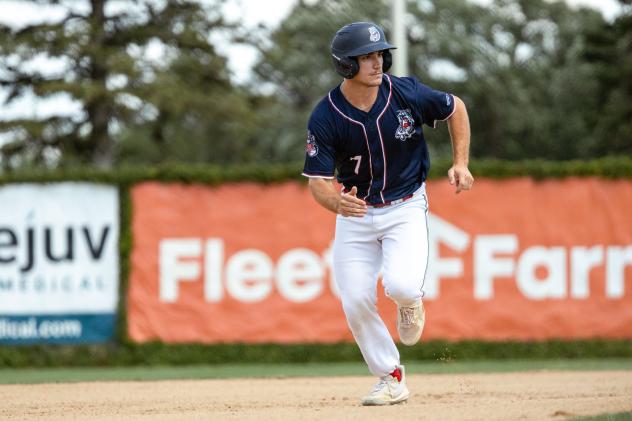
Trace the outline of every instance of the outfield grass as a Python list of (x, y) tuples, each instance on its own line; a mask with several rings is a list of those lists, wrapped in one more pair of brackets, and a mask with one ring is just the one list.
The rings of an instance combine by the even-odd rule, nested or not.
[(605, 414), (594, 416), (584, 417), (580, 417), (574, 418), (574, 421), (628, 421), (632, 420), (632, 412), (620, 412), (622, 413)]
[[(250, 377), (298, 377), (370, 375), (364, 363), (309, 363), (307, 364), (237, 364), (215, 365), (131, 367), (42, 368), (16, 369), (0, 369), (0, 384), (19, 384), (61, 382), (156, 380), (189, 379), (239, 378)], [(408, 374), (430, 373), (428, 374), (511, 372), (515, 371), (568, 370), (574, 371), (585, 370), (632, 370), (632, 359), (573, 359), (571, 360), (510, 360), (488, 361), (465, 361), (405, 362)]]

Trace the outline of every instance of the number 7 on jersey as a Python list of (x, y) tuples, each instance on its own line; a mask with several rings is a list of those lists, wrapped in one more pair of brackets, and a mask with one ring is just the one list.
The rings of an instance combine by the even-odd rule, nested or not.
[(359, 174), (359, 170), (361, 162), (362, 156), (360, 155), (358, 155), (351, 158), (349, 159), (352, 160), (357, 160), (357, 163), (355, 167), (354, 171), (356, 175)]

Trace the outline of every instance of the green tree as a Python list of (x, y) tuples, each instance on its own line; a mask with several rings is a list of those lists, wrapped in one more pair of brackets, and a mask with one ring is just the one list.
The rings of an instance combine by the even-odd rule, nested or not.
[(602, 139), (598, 146), (596, 153), (600, 155), (632, 155), (632, 104), (630, 100), (632, 96), (632, 0), (620, 0), (622, 12), (612, 23), (604, 23), (588, 33), (587, 41), (584, 53), (586, 60), (594, 66), (594, 72), (599, 85), (596, 108), (589, 118), (589, 122), (594, 129), (593, 134), (595, 138)]
[[(232, 144), (231, 134), (239, 131), (232, 126), (250, 105), (248, 97), (232, 90), (225, 59), (218, 54), (209, 38), (213, 31), (221, 30), (230, 34), (233, 29), (224, 22), (220, 12), (221, 0), (201, 2), (182, 0), (171, 0), (164, 2), (133, 0), (126, 2), (103, 0), (76, 1), (38, 0), (32, 3), (66, 8), (65, 18), (58, 22), (34, 24), (18, 29), (0, 25), (0, 85), (8, 90), (5, 105), (31, 92), (40, 99), (64, 93), (81, 105), (78, 115), (2, 121), (0, 125), (4, 140), (0, 157), (3, 168), (51, 163), (62, 165), (77, 163), (109, 167), (118, 160), (139, 162), (194, 157), (198, 160), (212, 160), (209, 144)], [(33, 58), (63, 61), (64, 70), (55, 74), (27, 65)], [(150, 58), (150, 52), (158, 50), (158, 58)]]
[[(582, 55), (586, 32), (603, 24), (603, 19), (597, 11), (587, 9), (571, 10), (565, 3), (540, 0), (496, 0), (486, 7), (460, 0), (407, 1), (410, 72), (429, 86), (455, 93), (465, 100), (472, 124), (472, 152), (474, 156), (513, 159), (535, 158), (564, 159), (592, 157), (603, 139), (594, 137), (589, 118), (597, 106), (597, 85), (591, 64), (586, 62)], [(260, 84), (269, 83), (276, 88), (278, 110), (273, 111), (277, 116), (265, 129), (262, 137), (281, 139), (282, 149), (277, 153), (300, 157), (307, 118), (314, 104), (341, 80), (333, 71), (329, 57), (329, 43), (336, 29), (351, 21), (370, 20), (382, 25), (391, 36), (389, 2), (335, 1), (321, 0), (314, 2), (300, 2), (262, 48), (262, 57), (256, 69)], [(447, 128), (443, 124), (436, 133), (429, 131), (427, 137), (434, 156), (451, 154)]]
[[(583, 60), (581, 55), (585, 29), (597, 27), (603, 20), (597, 12), (588, 9), (572, 10), (563, 2), (550, 2), (542, 0), (496, 0), (486, 7), (456, 0), (437, 0), (432, 3), (419, 1), (410, 11), (418, 24), (410, 26), (411, 56), (415, 58), (413, 68), (414, 73), (438, 86), (461, 96), (469, 107), (473, 134), (472, 151), (474, 155), (510, 159), (536, 158), (563, 159), (590, 157), (596, 148), (596, 142), (586, 116), (594, 112), (596, 88), (590, 66)], [(423, 32), (415, 31), (415, 27), (423, 27)]]

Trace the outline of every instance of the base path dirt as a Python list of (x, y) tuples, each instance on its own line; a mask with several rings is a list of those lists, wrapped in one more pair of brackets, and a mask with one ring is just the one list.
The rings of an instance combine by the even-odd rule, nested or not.
[(5, 420), (275, 420), (355, 420), (368, 421), (373, 419), (422, 420), (562, 420), (580, 416), (632, 410), (632, 371), (609, 371), (605, 372), (528, 372), (493, 374), (410, 375), (407, 382), (412, 394), (408, 403), (386, 407), (361, 407), (358, 399), (371, 389), (373, 381), (371, 377), (299, 378), (159, 381), (145, 382), (100, 382), (24, 385), (0, 385), (0, 419)]

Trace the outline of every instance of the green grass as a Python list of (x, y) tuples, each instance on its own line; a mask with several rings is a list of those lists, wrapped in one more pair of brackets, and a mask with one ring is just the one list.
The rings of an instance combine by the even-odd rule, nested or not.
[[(359, 363), (318, 363), (296, 364), (238, 364), (212, 365), (132, 367), (40, 368), (10, 369), (0, 369), (0, 384), (19, 384), (59, 382), (156, 380), (183, 379), (205, 379), (263, 377), (297, 377), (369, 375), (366, 365)], [(511, 372), (520, 371), (547, 371), (612, 370), (632, 370), (632, 359), (573, 359), (571, 360), (521, 360), (446, 362), (405, 362), (409, 374), (427, 373), (432, 374)]]
[(628, 412), (625, 412), (608, 414), (604, 414), (595, 416), (581, 417), (574, 418), (574, 421), (628, 421), (632, 420), (632, 411)]

